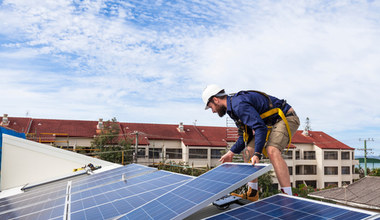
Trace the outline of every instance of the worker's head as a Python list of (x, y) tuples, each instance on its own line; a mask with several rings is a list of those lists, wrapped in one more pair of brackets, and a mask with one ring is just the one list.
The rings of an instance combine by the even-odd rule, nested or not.
[(225, 90), (216, 85), (212, 84), (213, 85), (208, 85), (204, 90), (202, 94), (202, 98), (204, 103), (205, 103), (205, 110), (211, 108), (213, 113), (218, 113), (219, 116), (222, 117), (225, 115), (227, 110), (225, 102), (227, 95), (225, 92)]

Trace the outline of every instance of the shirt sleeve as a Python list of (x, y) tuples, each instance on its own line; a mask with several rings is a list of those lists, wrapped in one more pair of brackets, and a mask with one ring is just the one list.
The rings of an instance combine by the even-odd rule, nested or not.
[(233, 153), (238, 154), (245, 148), (244, 139), (243, 141), (243, 136), (239, 136), (238, 140), (235, 143), (231, 148), (232, 149), (230, 149)]
[(237, 115), (244, 124), (255, 131), (255, 152), (263, 153), (262, 152), (262, 151), (266, 141), (266, 137), (268, 129), (264, 122), (261, 118), (259, 114), (253, 106), (246, 102), (241, 102), (238, 108)]

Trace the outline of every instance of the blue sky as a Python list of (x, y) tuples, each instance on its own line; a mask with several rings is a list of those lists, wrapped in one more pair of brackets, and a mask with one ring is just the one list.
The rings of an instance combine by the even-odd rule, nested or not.
[(166, 123), (175, 124), (182, 122), (189, 124), (225, 126), (227, 120), (204, 110), (201, 95), (203, 88), (208, 84), (218, 84), (230, 93), (245, 89), (256, 89), (287, 100), (296, 110), (304, 128), (306, 116), (310, 118), (312, 130), (323, 131), (352, 147), (360, 147), (364, 144), (358, 138), (375, 138), (368, 145), (377, 157), (380, 153), (380, 104), (378, 96), (380, 92), (380, 1), (242, 1), (230, 0), (174, 1), (117, 1), (77, 0), (73, 1), (3, 0), (0, 4), (0, 82), (2, 94), (1, 114), (6, 113), (10, 116), (43, 118), (91, 120), (116, 118), (125, 122)]

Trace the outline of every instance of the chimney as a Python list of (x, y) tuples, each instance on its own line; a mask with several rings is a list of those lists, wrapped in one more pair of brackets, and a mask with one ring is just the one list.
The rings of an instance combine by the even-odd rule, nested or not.
[(179, 132), (184, 132), (184, 127), (183, 122), (180, 122), (178, 128)]
[(1, 121), (0, 125), (4, 126), (8, 126), (9, 125), (8, 114), (4, 114), (2, 119), (2, 123)]
[(101, 118), (100, 117), (97, 125), (97, 129), (99, 130), (102, 130), (104, 128), (103, 119)]

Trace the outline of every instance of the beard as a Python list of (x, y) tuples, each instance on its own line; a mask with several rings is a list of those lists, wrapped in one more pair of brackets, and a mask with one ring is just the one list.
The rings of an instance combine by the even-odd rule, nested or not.
[(216, 108), (216, 111), (220, 117), (222, 117), (226, 114), (227, 108), (226, 107), (222, 105), (218, 105)]

